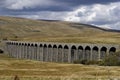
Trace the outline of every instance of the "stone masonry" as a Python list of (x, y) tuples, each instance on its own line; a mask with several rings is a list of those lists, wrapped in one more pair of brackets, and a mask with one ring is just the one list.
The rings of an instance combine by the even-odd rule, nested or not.
[(72, 63), (77, 60), (84, 60), (82, 59), (91, 60), (102, 60), (106, 55), (110, 55), (115, 53), (116, 52), (120, 50), (120, 45), (110, 44), (96, 44), (80, 43), (60, 43), (44, 42), (29, 42), (13, 41), (4, 41), (5, 45), (4, 51), (6, 51), (6, 53), (10, 56), (17, 58), (23, 59), (27, 59), (43, 61), (50, 62), (67, 62)]

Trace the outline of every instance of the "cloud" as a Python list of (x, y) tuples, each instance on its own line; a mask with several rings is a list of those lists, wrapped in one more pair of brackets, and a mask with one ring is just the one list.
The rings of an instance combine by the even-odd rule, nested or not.
[(120, 29), (120, 21), (119, 23), (120, 19), (120, 2), (114, 2), (116, 3), (111, 3), (106, 5), (102, 4), (95, 4), (87, 6), (81, 6), (77, 9), (72, 12), (68, 13), (67, 17), (64, 18), (64, 20), (69, 21), (79, 22), (84, 23), (91, 24), (103, 27), (103, 26), (105, 27), (109, 27), (115, 29)]
[(22, 17), (34, 19), (43, 19), (60, 20), (71, 21), (83, 23), (91, 24), (102, 27), (106, 28), (119, 29), (120, 29), (120, 1), (118, 0), (90, 0), (70, 0), (1, 0), (0, 3), (0, 15), (5, 15), (9, 16)]
[(67, 16), (67, 12), (58, 12), (44, 11), (40, 12), (42, 11), (38, 12), (37, 12), (30, 14), (25, 13), (27, 14), (16, 15), (18, 16), (16, 17), (23, 17), (24, 19), (24, 17), (32, 19), (39, 19), (52, 20), (63, 20), (65, 16), (66, 17)]
[(54, 4), (54, 2), (50, 0), (6, 0), (5, 5), (6, 3), (6, 8), (14, 10), (21, 10), (25, 8), (27, 9), (32, 8), (38, 7), (39, 5), (39, 7), (42, 6), (40, 7), (46, 6), (50, 6)]
[(80, 5), (90, 5), (98, 3), (103, 4), (105, 4), (111, 2), (116, 2), (120, 0), (103, 0), (105, 1), (97, 0), (90, 0), (92, 1), (86, 0), (73, 0), (75, 1), (71, 0), (1, 0), (0, 3), (0, 4), (4, 6), (4, 8), (11, 10), (31, 10), (31, 9), (42, 11), (70, 11), (79, 6)]
[(100, 4), (105, 4), (113, 2), (119, 2), (119, 0), (73, 0), (75, 1), (71, 0), (54, 0), (59, 3), (64, 2), (64, 3), (69, 5), (69, 7), (72, 6), (73, 8), (73, 6), (86, 5), (91, 5), (99, 3)]

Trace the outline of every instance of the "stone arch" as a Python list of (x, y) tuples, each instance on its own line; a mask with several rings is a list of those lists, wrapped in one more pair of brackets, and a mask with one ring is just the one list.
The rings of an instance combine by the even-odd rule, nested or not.
[(22, 53), (20, 54), (22, 54), (22, 58), (25, 58), (25, 45), (26, 44), (22, 43), (22, 51), (21, 49)]
[(12, 51), (11, 52), (13, 57), (17, 57), (16, 51), (16, 47), (15, 42), (12, 42)]
[(19, 58), (19, 48), (18, 43), (15, 43), (16, 47), (16, 50), (17, 58)]
[(109, 51), (109, 54), (112, 55), (116, 52), (116, 48), (115, 47), (111, 47)]
[(53, 52), (52, 45), (50, 43), (48, 46), (48, 61), (51, 61), (52, 55), (52, 50)]
[(30, 43), (28, 43), (28, 46), (30, 46)]
[(18, 44), (21, 46), (21, 43)]
[(41, 43), (39, 46), (39, 60), (43, 61), (43, 45)]
[(24, 46), (24, 43), (22, 43), (22, 46)]
[(38, 45), (37, 48), (37, 60), (39, 60), (43, 61), (43, 49), (44, 45), (40, 44), (39, 45), (37, 44)]
[(76, 46), (73, 45), (71, 48), (71, 62), (74, 62), (76, 60), (77, 50)]
[(48, 45), (44, 44), (43, 49), (43, 61), (47, 61), (47, 46)]
[(57, 49), (57, 45), (53, 45), (53, 52), (52, 57), (52, 61), (55, 62), (57, 61), (57, 51), (58, 53)]
[(15, 45), (18, 45), (18, 43), (15, 43)]
[(53, 45), (49, 44), (48, 47), (52, 48), (52, 46)]
[(31, 46), (29, 42), (27, 45), (27, 58), (30, 59), (31, 50)]
[(39, 45), (35, 44), (35, 48), (36, 47)]
[(84, 59), (86, 60), (90, 60), (91, 52), (91, 48), (88, 46), (86, 46), (85, 49)]
[(8, 44), (11, 44), (11, 42), (8, 42)]
[(21, 58), (24, 58), (24, 46), (25, 48), (24, 43), (21, 43), (20, 45), (21, 51), (20, 49), (21, 54)]
[(98, 60), (99, 55), (99, 51), (98, 53), (99, 49), (97, 46), (94, 46), (92, 49), (92, 60)]
[(0, 50), (0, 54), (3, 54), (4, 52), (1, 48)]
[(6, 42), (10, 45), (12, 43), (8, 42)]
[(28, 47), (27, 43), (24, 44), (25, 48), (25, 57), (27, 60), (28, 51)]
[(7, 42), (7, 51), (9, 52), (8, 55), (11, 56), (11, 47), (10, 42)]
[(62, 45), (59, 45), (58, 48), (58, 62), (62, 62), (63, 49)]
[(69, 48), (66, 44), (64, 47), (63, 54), (63, 62), (68, 62), (68, 60)]
[(12, 42), (11, 44), (13, 45), (15, 43)]
[(29, 44), (25, 43), (25, 47), (26, 46)]
[(38, 45), (36, 43), (34, 46), (34, 52), (33, 56), (34, 54), (34, 59), (37, 60), (37, 51)]
[(57, 45), (53, 45), (53, 48), (57, 48)]
[(43, 47), (42, 43), (41, 45), (40, 43), (39, 47)]
[(107, 54), (107, 48), (103, 46), (100, 51), (100, 59), (106, 58), (105, 57)]
[(29, 45), (33, 47), (35, 45), (33, 44)]
[(15, 45), (18, 45), (18, 43), (15, 43)]
[(34, 48), (35, 46), (32, 42), (31, 47), (31, 49), (30, 52), (31, 50), (30, 59), (34, 59)]
[(15, 41), (14, 44), (15, 45), (16, 45)]
[(11, 44), (11, 42), (7, 42), (10, 44)]
[(21, 58), (21, 48), (20, 43), (17, 43), (17, 52), (18, 58)]
[(80, 45), (78, 48), (78, 60), (82, 60), (84, 56), (83, 49), (82, 45), (81, 47)]
[(28, 48), (27, 53), (28, 51), (27, 55), (27, 58), (30, 59), (31, 49), (30, 43), (28, 43)]

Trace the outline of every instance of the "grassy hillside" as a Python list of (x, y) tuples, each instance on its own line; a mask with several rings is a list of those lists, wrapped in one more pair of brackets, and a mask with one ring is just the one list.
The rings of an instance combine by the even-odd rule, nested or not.
[(31, 20), (22, 18), (4, 17), (1, 16), (0, 19), (0, 38), (5, 38), (15, 40), (39, 41), (59, 42), (75, 42), (79, 43), (83, 42), (88, 43), (120, 43), (120, 33), (118, 32), (113, 32), (105, 31), (105, 30), (93, 27), (92, 27), (88, 25), (81, 24), (68, 22), (58, 21), (49, 21)]
[(105, 80), (108, 78), (110, 78), (112, 80), (111, 78), (120, 78), (120, 68), (118, 67), (111, 67), (105, 66), (107, 67), (92, 65), (88, 65), (74, 64), (60, 63), (62, 64), (56, 63), (42, 62), (38, 61), (26, 60), (22, 60), (11, 58), (6, 55), (0, 54), (0, 80), (13, 80), (13, 78), (16, 74), (17, 75), (20, 77), (20, 80), (98, 80), (98, 78), (102, 78), (100, 79)]

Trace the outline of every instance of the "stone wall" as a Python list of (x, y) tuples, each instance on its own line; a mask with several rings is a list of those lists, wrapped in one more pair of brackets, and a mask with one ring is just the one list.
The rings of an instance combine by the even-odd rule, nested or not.
[(102, 59), (107, 55), (113, 54), (119, 50), (120, 50), (120, 45), (110, 44), (95, 44), (79, 43), (59, 43), (43, 42), (28, 42), (12, 41), (5, 41), (5, 51), (7, 51), (6, 53), (10, 56), (17, 58), (26, 59), (36, 60), (50, 62), (67, 62), (71, 63), (76, 60), (80, 60), (84, 59), (91, 60), (100, 60)]

